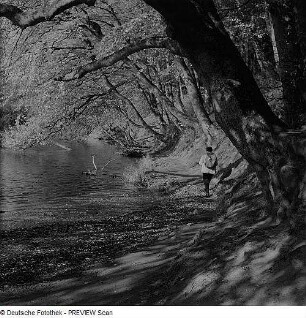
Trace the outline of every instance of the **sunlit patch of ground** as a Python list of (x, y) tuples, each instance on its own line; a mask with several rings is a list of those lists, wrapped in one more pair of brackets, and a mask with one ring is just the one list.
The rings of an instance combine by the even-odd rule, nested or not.
[[(187, 250), (176, 262), (175, 271), (168, 272), (172, 280), (172, 288), (165, 294), (163, 304), (184, 305), (305, 305), (306, 301), (306, 252), (305, 225), (302, 210), (297, 220), (296, 227), (293, 231), (287, 223), (277, 227), (267, 226), (263, 227), (260, 218), (260, 214), (253, 201), (244, 201), (242, 196), (242, 201), (231, 205), (226, 216), (219, 219), (212, 231), (203, 229), (196, 243)], [(196, 257), (200, 251), (204, 255), (200, 258)], [(248, 208), (242, 209), (243, 205)]]

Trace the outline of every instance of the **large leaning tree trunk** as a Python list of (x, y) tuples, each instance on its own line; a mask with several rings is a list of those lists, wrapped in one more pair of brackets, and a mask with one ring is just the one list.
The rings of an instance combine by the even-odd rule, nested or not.
[(145, 2), (154, 8), (165, 18), (168, 28), (168, 36), (179, 43), (184, 54), (190, 61), (203, 82), (210, 85), (217, 121), (226, 134), (242, 155), (254, 168), (262, 185), (267, 202), (267, 209), (275, 218), (279, 213), (288, 215), (297, 209), (301, 199), (305, 199), (305, 189), (301, 195), (300, 190), (304, 188), (303, 179), (305, 172), (305, 161), (303, 139), (302, 133), (290, 134), (287, 126), (273, 112), (269, 107), (250, 71), (227, 33), (222, 23), (212, 0), (145, 0)]

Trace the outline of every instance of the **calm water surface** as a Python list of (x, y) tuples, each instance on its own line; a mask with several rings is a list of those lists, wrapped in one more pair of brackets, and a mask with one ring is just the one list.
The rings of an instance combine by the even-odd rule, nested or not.
[[(1, 186), (0, 217), (0, 230), (7, 230), (16, 228), (36, 226), (44, 223), (58, 221), (99, 219), (109, 215), (115, 215), (139, 210), (144, 200), (150, 201), (149, 197), (124, 182), (122, 175), (124, 168), (128, 165), (133, 164), (132, 160), (119, 155), (114, 148), (99, 141), (88, 144), (77, 143), (69, 145), (72, 150), (67, 151), (56, 146), (18, 152), (1, 150), (1, 177), (0, 182)], [(95, 161), (98, 168), (97, 176), (82, 175), (82, 171), (93, 168), (91, 154), (95, 154)], [(108, 160), (113, 160), (105, 167)]]

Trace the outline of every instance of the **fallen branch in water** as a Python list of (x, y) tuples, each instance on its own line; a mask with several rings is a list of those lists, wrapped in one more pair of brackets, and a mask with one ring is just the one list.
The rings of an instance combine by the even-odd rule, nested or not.
[(111, 162), (115, 160), (116, 159), (112, 159), (108, 161), (101, 169), (102, 172), (106, 166)]

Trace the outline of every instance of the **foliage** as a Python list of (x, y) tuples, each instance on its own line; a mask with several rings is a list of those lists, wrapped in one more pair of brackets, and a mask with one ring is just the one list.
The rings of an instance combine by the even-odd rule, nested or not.
[[(302, 123), (302, 107), (305, 103), (305, 93), (298, 85), (304, 78), (293, 79), (294, 74), (304, 77), (303, 38), (287, 47), (283, 43), (290, 42), (289, 35), (298, 40), (298, 32), (303, 34), (303, 2), (297, 2), (298, 9), (280, 4), (261, 1), (256, 3), (227, 0), (217, 1), (220, 17), (212, 0), (202, 2), (182, 0), (177, 7), (166, 4), (162, 0), (125, 3), (114, 1), (78, 1), (68, 0), (64, 7), (60, 7), (56, 13), (47, 1), (44, 8), (34, 2), (35, 14), (28, 8), (10, 6), (1, 3), (1, 16), (7, 18), (2, 26), (6, 34), (1, 67), (4, 71), (4, 104), (9, 104), (13, 112), (26, 109), (26, 121), (15, 120), (14, 126), (4, 132), (4, 145), (27, 147), (50, 140), (55, 137), (79, 139), (93, 132), (102, 121), (98, 119), (109, 107), (116, 111), (104, 121), (100, 130), (126, 148), (139, 145), (136, 129), (143, 129), (152, 140), (149, 146), (154, 149), (157, 143), (165, 149), (170, 149), (176, 139), (172, 137), (174, 131), (182, 132), (188, 128), (201, 131), (207, 143), (211, 143), (212, 136), (211, 131), (218, 124), (244, 157), (253, 164), (266, 191), (267, 202), (273, 202), (276, 196), (286, 196), (279, 210), (287, 210), (288, 205), (294, 207), (293, 188), (282, 190), (278, 185), (283, 184), (282, 169), (293, 162), (297, 172), (295, 180), (299, 183), (304, 173), (297, 140), (285, 141), (282, 134), (274, 135), (289, 127), (301, 129)], [(165, 20), (148, 8), (143, 3), (148, 3), (162, 14)], [(119, 114), (123, 120), (122, 125), (110, 126)], [(267, 179), (275, 185), (273, 194), (269, 189)], [(294, 150), (296, 156), (286, 156), (290, 147)], [(20, 30), (15, 30), (7, 20), (11, 20)], [(171, 51), (166, 55), (157, 47)], [(296, 14), (299, 23), (291, 21)], [(283, 10), (293, 10), (288, 16)], [(20, 21), (21, 15), (27, 22)], [(173, 54), (181, 54), (179, 59)], [(295, 53), (294, 47), (301, 53)], [(297, 121), (292, 114), (297, 114)]]
[[(78, 139), (85, 137), (97, 128), (100, 116), (104, 116), (106, 109), (111, 107), (115, 110), (112, 115), (108, 115), (108, 120), (103, 119), (102, 132), (119, 117), (125, 129), (121, 132), (132, 134), (144, 124), (137, 119), (136, 108), (143, 118), (155, 117), (154, 130), (159, 133), (168, 135), (166, 126), (172, 126), (173, 121), (182, 128), (185, 124), (172, 113), (161, 98), (166, 98), (176, 108), (192, 118), (195, 116), (189, 91), (184, 91), (185, 84), (180, 68), (176, 63), (173, 55), (163, 50), (150, 49), (133, 55), (131, 59), (160, 91), (159, 96), (132, 75), (128, 66), (122, 62), (103, 71), (113, 86), (119, 84), (118, 92), (129, 99), (131, 103), (119, 99), (112, 93), (98, 96), (105, 87), (101, 73), (91, 74), (77, 85), (70, 83), (57, 83), (51, 79), (62, 73), (117, 51), (126, 45), (151, 36), (165, 36), (165, 24), (159, 15), (141, 1), (133, 1), (126, 3), (115, 1), (98, 1), (94, 7), (81, 6), (66, 11), (50, 22), (37, 25), (34, 30), (17, 31), (6, 19), (1, 21), (3, 34), (5, 35), (2, 68), (5, 73), (4, 104), (10, 104), (12, 114), (21, 109), (27, 109), (26, 121), (6, 131), (3, 136), (3, 146), (26, 147), (47, 141), (53, 138)], [(244, 55), (246, 45), (267, 36), (267, 31), (263, 25), (264, 7), (262, 2), (245, 6), (238, 10), (227, 10), (236, 6), (236, 1), (218, 1), (219, 8), (224, 17), (225, 24)], [(32, 7), (39, 10), (41, 4), (37, 1), (25, 2), (19, 1), (12, 4), (21, 5), (25, 9)], [(280, 91), (275, 96), (269, 89), (266, 93), (274, 104), (279, 105)], [(85, 107), (80, 106), (88, 95), (95, 96)], [(267, 87), (267, 76), (263, 77), (261, 71), (259, 80)], [(258, 63), (263, 63), (255, 57), (254, 71), (258, 71)], [(274, 81), (268, 85), (274, 88), (278, 83)], [(9, 121), (9, 126), (15, 126), (15, 121)], [(256, 18), (250, 18), (250, 11)], [(94, 126), (89, 129), (89, 122)], [(153, 132), (147, 131), (148, 137)], [(127, 84), (120, 85), (123, 81)], [(46, 7), (50, 4), (45, 2)], [(248, 55), (245, 59), (250, 60)]]

